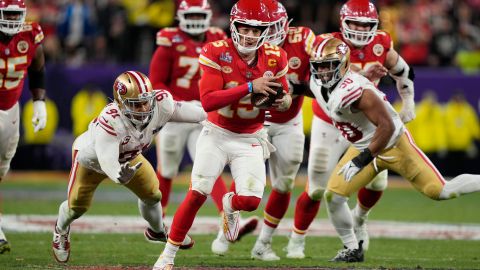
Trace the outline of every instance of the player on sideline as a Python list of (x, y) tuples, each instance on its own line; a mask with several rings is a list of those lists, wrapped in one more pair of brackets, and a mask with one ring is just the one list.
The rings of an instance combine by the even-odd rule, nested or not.
[[(266, 132), (263, 128), (265, 117), (265, 110), (252, 106), (249, 93), (276, 94), (272, 87), (282, 87), (286, 90), (288, 86), (285, 76), (288, 70), (286, 54), (280, 47), (264, 43), (269, 31), (270, 21), (266, 0), (240, 0), (232, 8), (230, 15), (230, 27), (232, 38), (207, 44), (202, 50), (200, 61), (203, 73), (200, 82), (200, 96), (203, 107), (208, 113), (208, 118), (198, 140), (195, 161), (193, 166), (191, 188), (175, 214), (167, 244), (154, 266), (155, 270), (172, 268), (179, 245), (190, 228), (199, 209), (205, 201), (216, 179), (228, 163), (235, 183), (235, 192), (229, 192), (223, 197), (224, 220), (223, 228), (226, 239), (234, 242), (238, 236), (239, 222), (239, 211), (254, 211), (260, 203), (266, 180), (266, 171), (264, 162), (274, 149), (268, 141)], [(287, 103), (291, 103), (291, 98), (287, 93), (282, 99), (277, 99), (273, 106), (277, 109), (288, 109)]]
[[(271, 116), (268, 120), (268, 134), (271, 142), (277, 150), (272, 153), (269, 159), (269, 170), (272, 189), (264, 211), (264, 223), (251, 253), (252, 258), (267, 261), (271, 261), (280, 259), (271, 248), (272, 236), (279, 223), (285, 214), (289, 206), (291, 191), (294, 185), (294, 181), (302, 161), (305, 136), (303, 132), (303, 120), (301, 108), (303, 101), (303, 96), (295, 96), (290, 107), (286, 112), (271, 111)], [(287, 13), (283, 5), (275, 0), (271, 0), (270, 12), (274, 22), (270, 29), (269, 37), (267, 41), (271, 44), (279, 46), (286, 51), (289, 65), (288, 78), (291, 88), (303, 82), (308, 84), (309, 78), (309, 61), (315, 37), (311, 29), (304, 27), (289, 27), (289, 21)]]
[[(167, 232), (162, 220), (161, 194), (154, 169), (141, 153), (150, 146), (153, 138), (168, 121), (189, 122), (193, 123), (205, 120), (206, 114), (200, 106), (194, 104), (175, 102), (167, 90), (153, 90), (150, 82), (146, 75), (136, 71), (127, 71), (118, 76), (113, 85), (114, 102), (107, 105), (99, 115), (90, 123), (87, 131), (77, 137), (72, 147), (72, 165), (68, 188), (68, 199), (60, 205), (58, 218), (53, 233), (53, 242), (52, 246), (55, 259), (59, 262), (67, 262), (70, 255), (70, 224), (84, 214), (90, 206), (95, 190), (102, 181), (109, 179), (118, 184), (123, 185), (132, 191), (138, 198), (138, 205), (140, 213), (149, 225), (144, 232), (147, 241), (155, 243), (167, 241)], [(195, 242), (188, 236), (180, 241), (182, 248), (190, 248)]]
[[(169, 28), (164, 28), (157, 33), (157, 48), (150, 63), (149, 77), (154, 89), (167, 89), (172, 95), (175, 100), (197, 104), (201, 106), (198, 87), (198, 82), (200, 78), (200, 66), (198, 60), (202, 47), (209, 42), (227, 39), (226, 34), (219, 28), (210, 26), (212, 11), (209, 4), (206, 0), (182, 0), (177, 11), (179, 27)], [(157, 174), (162, 195), (161, 203), (165, 214), (172, 186), (172, 179), (178, 175), (179, 167), (186, 147), (193, 160), (195, 156), (195, 146), (202, 127), (200, 123), (187, 123), (169, 122), (161, 130), (156, 138), (157, 162)], [(223, 211), (222, 202), (223, 195), (227, 193), (224, 181), (220, 175), (212, 190), (211, 196), (220, 213)], [(220, 227), (219, 237), (212, 242), (212, 250), (219, 250), (225, 253), (228, 249), (230, 242), (224, 240), (222, 231)], [(249, 219), (240, 230), (239, 237), (254, 230), (258, 222), (258, 219)]]
[(339, 236), (344, 246), (331, 261), (338, 262), (362, 262), (364, 258), (362, 244), (355, 236), (352, 215), (347, 203), (349, 196), (368, 184), (380, 172), (388, 169), (399, 174), (411, 183), (414, 188), (428, 197), (435, 200), (446, 200), (458, 197), (464, 194), (480, 191), (480, 175), (462, 174), (447, 182), (426, 156), (416, 145), (404, 125), (400, 116), (386, 99), (385, 94), (378, 90), (372, 82), (358, 73), (350, 71), (350, 49), (344, 42), (336, 38), (324, 39), (315, 50), (311, 60), (311, 79), (310, 88), (319, 104), (331, 119), (334, 125), (352, 145), (337, 164), (328, 182), (327, 189), (325, 195), (329, 217)]
[[(32, 122), (35, 133), (45, 128), (47, 117), (45, 102), (46, 93), (45, 88), (45, 62), (42, 44), (44, 37), (42, 30), (38, 23), (32, 22), (25, 23), (26, 7), (24, 0), (2, 0), (0, 4), (0, 58), (2, 65), (0, 73), (1, 77), (0, 88), (0, 139), (0, 183), (9, 171), (11, 161), (16, 151), (19, 139), (20, 110), (18, 101), (21, 95), (25, 79), (25, 73), (28, 73), (29, 85), (33, 101), (33, 115)], [(10, 246), (1, 228), (1, 212), (0, 214), (0, 254), (10, 251)]]
[[(335, 37), (340, 39), (348, 45), (351, 51), (350, 59), (353, 71), (358, 71), (377, 84), (380, 78), (385, 76), (388, 71), (397, 84), (397, 89), (403, 102), (403, 107), (400, 113), (401, 118), (404, 123), (414, 120), (415, 114), (413, 77), (413, 71), (394, 49), (389, 34), (378, 29), (378, 15), (375, 6), (367, 0), (350, 0), (343, 5), (340, 12), (341, 32), (320, 35), (315, 42), (317, 44), (326, 38)], [(333, 125), (330, 119), (317, 102), (313, 101), (314, 116), (312, 126), (311, 141), (308, 165), (308, 183), (307, 188), (298, 198), (295, 211), (294, 224), (288, 246), (289, 248), (287, 257), (304, 258), (305, 236), (308, 228), (317, 214), (327, 183), (329, 176), (340, 158), (350, 145)], [(369, 248), (369, 239), (366, 227), (366, 221), (371, 208), (377, 203), (387, 186), (387, 169), (378, 174), (374, 180), (359, 190), (357, 204), (353, 211), (355, 230), (358, 239), (363, 241), (364, 251)]]

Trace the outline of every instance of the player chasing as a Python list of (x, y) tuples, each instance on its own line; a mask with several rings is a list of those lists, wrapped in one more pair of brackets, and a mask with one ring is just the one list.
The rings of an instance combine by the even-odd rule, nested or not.
[[(90, 207), (95, 190), (102, 181), (109, 179), (130, 189), (138, 198), (138, 207), (143, 218), (149, 223), (144, 232), (146, 240), (153, 243), (166, 242), (168, 235), (162, 219), (162, 208), (160, 202), (162, 195), (160, 191), (154, 169), (141, 153), (150, 146), (153, 138), (168, 121), (174, 121), (195, 123), (205, 120), (206, 114), (200, 106), (174, 101), (170, 93), (165, 90), (153, 90), (149, 80), (142, 72), (132, 71), (127, 71), (118, 76), (114, 82), (113, 89), (114, 102), (107, 105), (96, 119), (92, 120), (87, 130), (76, 139), (72, 147), (72, 165), (68, 187), (68, 199), (60, 205), (58, 218), (53, 233), (53, 241), (52, 246), (55, 259), (59, 262), (66, 263), (70, 256), (70, 224), (84, 214)], [(190, 237), (186, 236), (180, 243), (181, 248), (189, 248), (193, 246), (194, 242)]]
[[(224, 237), (231, 242), (237, 239), (239, 231), (239, 211), (253, 211), (257, 209), (262, 197), (266, 180), (266, 169), (264, 163), (274, 149), (267, 139), (267, 133), (263, 127), (266, 111), (253, 106), (250, 97), (252, 93), (269, 94), (275, 95), (276, 91), (271, 88), (279, 88), (288, 89), (286, 74), (288, 70), (286, 54), (281, 48), (265, 43), (271, 21), (267, 12), (260, 12), (269, 8), (265, 0), (240, 0), (232, 8), (230, 15), (230, 27), (232, 38), (210, 43), (204, 46), (199, 59), (203, 73), (200, 82), (200, 98), (203, 107), (208, 113), (208, 118), (198, 139), (196, 155), (192, 171), (191, 189), (187, 193), (186, 198), (179, 207), (174, 217), (167, 244), (153, 267), (156, 270), (173, 268), (175, 256), (199, 209), (203, 205), (217, 178), (228, 163), (235, 183), (235, 192), (228, 192), (223, 198), (224, 219), (223, 224)], [(276, 99), (271, 110), (286, 110), (292, 98), (284, 94), (281, 99)]]
[[(341, 32), (318, 35), (316, 45), (324, 40), (333, 37), (340, 39), (351, 49), (350, 62), (351, 69), (360, 73), (370, 79), (374, 84), (378, 84), (379, 80), (388, 73), (396, 82), (398, 92), (402, 100), (403, 106), (399, 116), (405, 124), (415, 118), (413, 71), (394, 49), (390, 35), (383, 31), (377, 30), (379, 21), (377, 11), (374, 5), (367, 0), (350, 0), (343, 5), (340, 11)], [(343, 153), (347, 150), (350, 144), (334, 126), (330, 118), (317, 103), (313, 101), (314, 119), (313, 117), (308, 166), (308, 182), (307, 189), (299, 197), (296, 204), (294, 220), (294, 225), (287, 248), (287, 258), (304, 258), (305, 238), (309, 227), (317, 213), (326, 188), (328, 179)], [(363, 247), (366, 251), (369, 246), (369, 239), (366, 226), (366, 221), (371, 210), (379, 200), (383, 192), (387, 187), (388, 172), (384, 170), (377, 175), (367, 186), (361, 188), (358, 193), (356, 205), (352, 211), (354, 222), (354, 229), (358, 240), (363, 242)]]
[(411, 183), (414, 188), (428, 197), (435, 200), (446, 200), (458, 197), (464, 194), (480, 191), (480, 175), (463, 174), (446, 181), (426, 156), (416, 145), (404, 125), (400, 116), (386, 99), (384, 94), (377, 89), (374, 84), (365, 77), (350, 70), (350, 49), (344, 42), (336, 38), (329, 38), (322, 41), (315, 50), (310, 62), (311, 66), (311, 90), (319, 104), (331, 119), (334, 125), (352, 145), (338, 163), (329, 179), (325, 195), (329, 217), (339, 236), (344, 246), (331, 261), (336, 262), (364, 262), (364, 251), (354, 232), (354, 222), (347, 202), (350, 195), (367, 185), (378, 174), (384, 170), (391, 170), (399, 174)]
[[(0, 182), (4, 179), (10, 168), (10, 164), (17, 148), (20, 132), (20, 107), (18, 102), (20, 98), (25, 80), (25, 73), (28, 73), (29, 85), (33, 102), (33, 115), (32, 122), (35, 133), (45, 128), (47, 119), (45, 100), (46, 96), (45, 85), (45, 59), (42, 44), (44, 37), (42, 30), (38, 23), (30, 22), (25, 22), (27, 9), (24, 0), (1, 0), (0, 5), (0, 60), (3, 65), (0, 72), (0, 113)], [(1, 228), (1, 212), (0, 214), (0, 254), (10, 251), (10, 246)]]

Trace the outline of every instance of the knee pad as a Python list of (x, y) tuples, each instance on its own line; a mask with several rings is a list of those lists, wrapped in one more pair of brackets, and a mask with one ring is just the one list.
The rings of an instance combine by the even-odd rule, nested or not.
[(320, 201), (324, 195), (325, 191), (325, 188), (316, 188), (311, 190), (309, 189), (307, 193), (310, 198), (311, 199), (315, 201)]
[(272, 181), (272, 189), (274, 189), (278, 191), (280, 193), (284, 193), (291, 192), (293, 189), (294, 183), (294, 179), (286, 177), (281, 177), (283, 178), (282, 180)]
[(312, 149), (311, 148), (310, 155), (312, 155), (311, 161), (311, 165), (314, 172), (319, 173), (327, 172), (328, 168), (329, 154), (330, 151), (329, 148), (321, 147), (316, 147)]
[(261, 198), (260, 198), (253, 196), (244, 196), (238, 195), (233, 197), (232, 202), (232, 206), (237, 210), (241, 210), (250, 212), (256, 210), (261, 202)]
[(85, 213), (87, 212), (88, 208), (89, 207), (73, 207), (68, 210), (69, 211), (69, 215), (74, 219), (78, 219), (80, 217)]
[(375, 176), (375, 177), (366, 187), (367, 189), (375, 191), (385, 191), (388, 185), (388, 170), (384, 170)]
[(440, 195), (445, 187), (444, 185), (443, 187), (435, 183), (430, 183), (426, 185), (425, 185), (422, 192), (427, 196), (432, 199), (435, 200), (441, 200)]
[(212, 192), (213, 186), (216, 180), (217, 179), (209, 178), (200, 178), (202, 179), (194, 180), (192, 178), (191, 189), (196, 191), (202, 194), (203, 195), (208, 195)]
[(348, 197), (345, 197), (337, 194), (331, 191), (326, 191), (325, 195), (326, 201), (329, 206), (330, 207), (334, 207), (345, 203), (348, 201)]
[(151, 196), (147, 198), (138, 198), (145, 204), (151, 206), (156, 204), (160, 202), (162, 198), (162, 193), (159, 191), (157, 191)]

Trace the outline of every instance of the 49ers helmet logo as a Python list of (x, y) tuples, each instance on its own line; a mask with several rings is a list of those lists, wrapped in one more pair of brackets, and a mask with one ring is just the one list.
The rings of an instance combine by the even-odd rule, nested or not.
[(127, 88), (122, 82), (116, 81), (114, 86), (119, 95), (125, 95), (127, 92)]
[(342, 43), (338, 45), (336, 51), (337, 49), (337, 53), (343, 55), (345, 55), (347, 53), (348, 49), (347, 45), (343, 43)]

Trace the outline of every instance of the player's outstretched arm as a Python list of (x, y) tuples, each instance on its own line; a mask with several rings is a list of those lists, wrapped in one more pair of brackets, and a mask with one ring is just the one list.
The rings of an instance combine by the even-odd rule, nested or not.
[(117, 139), (116, 135), (112, 135), (100, 128), (95, 129), (95, 150), (101, 168), (104, 173), (113, 181), (118, 184), (122, 184), (119, 179), (120, 177), (121, 166), (119, 162), (119, 143)]
[(201, 106), (195, 103), (184, 102), (180, 102), (174, 101), (174, 112), (170, 120), (170, 121), (179, 122), (188, 122), (195, 123), (200, 122), (206, 119), (207, 118), (207, 114)]

